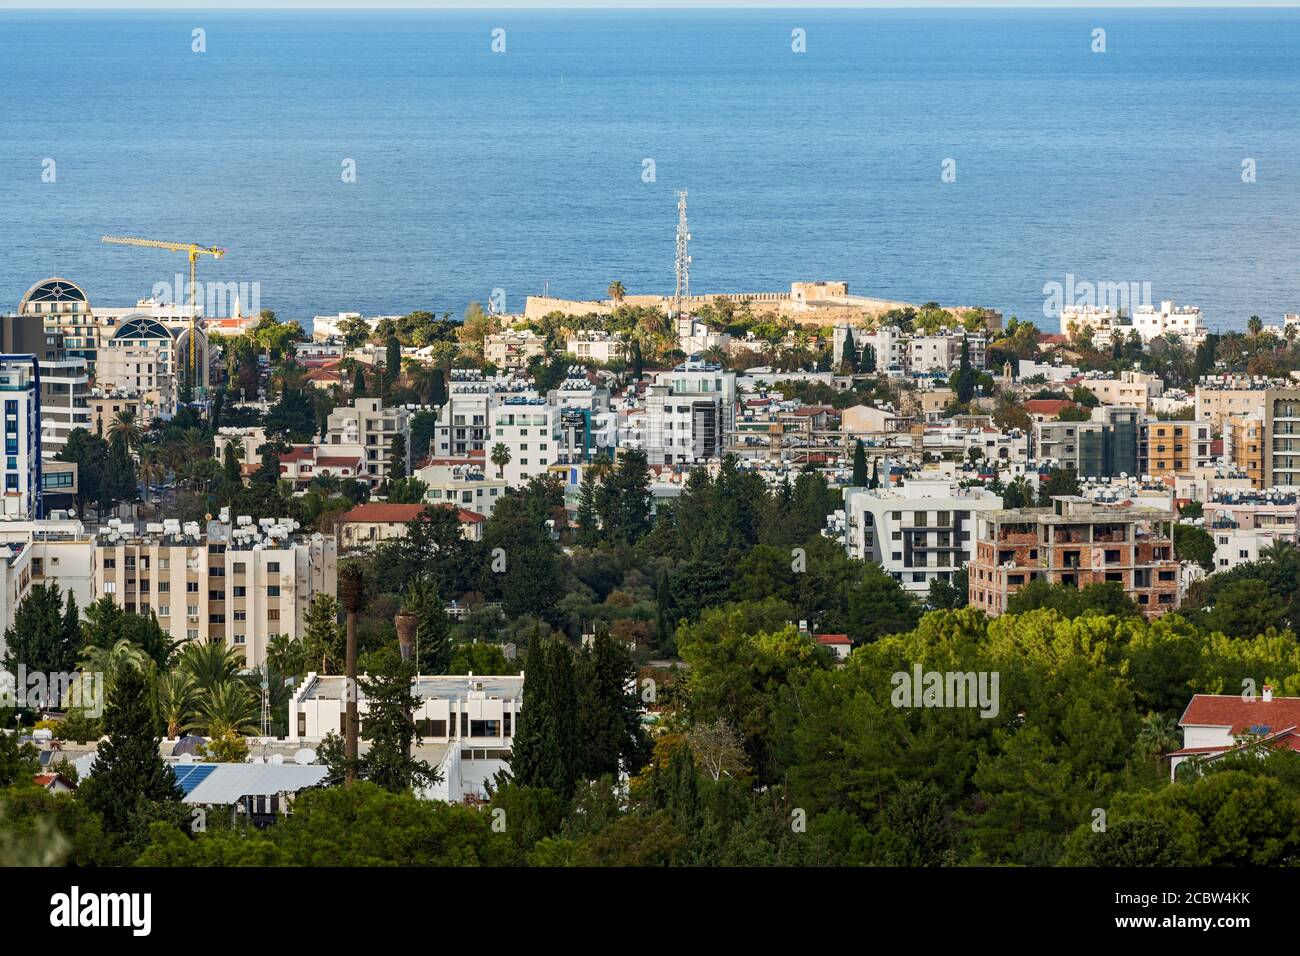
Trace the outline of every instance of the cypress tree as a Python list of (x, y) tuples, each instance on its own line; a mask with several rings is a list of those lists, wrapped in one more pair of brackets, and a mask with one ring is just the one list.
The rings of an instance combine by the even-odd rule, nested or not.
[(657, 608), (657, 647), (660, 654), (670, 657), (675, 651), (675, 631), (673, 610), (674, 606), (667, 568), (661, 568), (656, 582), (655, 597)]
[(106, 830), (125, 837), (131, 830), (131, 817), (152, 804), (179, 803), (182, 793), (171, 770), (159, 754), (159, 723), (154, 711), (148, 678), (139, 670), (128, 666), (118, 676), (103, 719), (107, 739), (99, 746), (90, 776), (79, 790), (78, 798), (102, 815)]
[(607, 628), (602, 626), (595, 635), (591, 645), (580, 652), (576, 669), (579, 680), (579, 713), (584, 730), (582, 745), (582, 774), (590, 780), (608, 774), (616, 777), (621, 769), (631, 774), (640, 769), (648, 755), (648, 748), (640, 722), (639, 705), (635, 691), (636, 668), (626, 647), (611, 636)]
[(553, 636), (546, 643), (543, 653), (547, 658), (544, 708), (549, 732), (542, 769), (543, 785), (567, 800), (572, 798), (581, 770), (579, 749), (575, 683), (572, 651), (566, 640)]
[(594, 471), (590, 466), (585, 470), (580, 487), (577, 511), (577, 529), (576, 544), (585, 547), (594, 547), (600, 539), (596, 509), (597, 484)]
[(542, 751), (546, 744), (545, 709), (544, 703), (547, 680), (547, 661), (538, 629), (534, 628), (527, 650), (524, 669), (525, 676), (520, 710), (513, 740), (510, 762), (511, 775), (517, 784), (527, 787), (542, 786)]
[(865, 447), (861, 439), (858, 439), (855, 446), (853, 462), (852, 483), (853, 487), (867, 487), (868, 477)]

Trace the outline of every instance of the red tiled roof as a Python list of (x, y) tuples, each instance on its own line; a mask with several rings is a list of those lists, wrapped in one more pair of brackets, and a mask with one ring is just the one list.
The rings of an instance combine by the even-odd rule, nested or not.
[[(416, 519), (425, 511), (437, 507), (450, 507), (446, 505), (420, 504), (392, 504), (384, 502), (359, 504), (338, 519), (342, 523), (406, 523)], [(477, 524), (486, 520), (483, 515), (457, 507), (458, 520), (462, 523)]]
[(363, 460), (361, 453), (355, 456), (322, 456), (315, 461), (318, 466), (351, 466), (355, 467), (358, 463)]
[(306, 380), (311, 381), (325, 381), (342, 382), (342, 376), (339, 372), (323, 368), (312, 371), (305, 376)]
[(852, 642), (846, 634), (819, 634), (815, 636), (816, 643), (830, 645), (838, 645), (851, 644)]
[(1038, 336), (1038, 342), (1041, 344), (1050, 344), (1063, 345), (1069, 342), (1068, 335), (1045, 333)]
[(1193, 697), (1179, 721), (1180, 726), (1209, 726), (1229, 728), (1229, 733), (1235, 735), (1248, 731), (1251, 726), (1269, 727), (1273, 732), (1300, 724), (1300, 698), (1274, 698), (1266, 703), (1260, 695), (1252, 702), (1242, 699), (1241, 695), (1198, 695)]
[(1073, 402), (1063, 399), (1032, 399), (1021, 403), (1024, 410), (1031, 414), (1048, 415), (1053, 416), (1057, 415), (1066, 408), (1075, 406)]
[(312, 445), (303, 445), (299, 446), (292, 446), (288, 451), (284, 452), (279, 455), (279, 460), (281, 464), (311, 459), (314, 459), (316, 454), (316, 446)]

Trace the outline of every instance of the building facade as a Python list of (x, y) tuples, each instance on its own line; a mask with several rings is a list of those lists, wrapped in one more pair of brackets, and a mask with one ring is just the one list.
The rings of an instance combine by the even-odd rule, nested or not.
[(1179, 564), (1173, 555), (1172, 528), (1176, 516), (1170, 511), (1099, 504), (1082, 497), (1054, 497), (1052, 507), (998, 510), (980, 516), (975, 555), (969, 569), (969, 604), (994, 616), (1006, 612), (1008, 601), (1019, 589), (1036, 580), (1077, 588), (1104, 582), (1117, 582), (1146, 616), (1155, 617), (1177, 608), (1179, 589)]

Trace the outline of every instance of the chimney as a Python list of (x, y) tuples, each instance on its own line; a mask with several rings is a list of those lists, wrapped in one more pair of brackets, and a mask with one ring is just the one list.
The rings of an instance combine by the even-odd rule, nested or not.
[(1273, 686), (1265, 684), (1263, 688), (1263, 702), (1271, 702), (1273, 698)]

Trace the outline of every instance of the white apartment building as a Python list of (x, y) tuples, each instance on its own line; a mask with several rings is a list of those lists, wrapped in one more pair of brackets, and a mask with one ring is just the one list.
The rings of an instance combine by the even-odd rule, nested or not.
[(961, 488), (953, 481), (905, 479), (900, 485), (889, 488), (845, 492), (845, 545), (850, 557), (876, 562), (908, 591), (924, 596), (933, 579), (949, 580), (974, 557), (977, 514), (1002, 509), (1002, 497), (981, 487)]
[[(561, 441), (560, 408), (537, 396), (510, 396), (503, 398), (491, 411), (492, 437), (487, 446), (487, 459), (484, 466), (493, 475), (504, 480), (511, 487), (522, 485), (534, 476), (546, 474), (552, 464), (556, 463)], [(503, 444), (509, 451), (509, 461), (502, 469), (490, 460), (497, 444)]]
[(380, 484), (388, 478), (394, 440), (400, 436), (405, 444), (404, 472), (409, 475), (411, 470), (410, 412), (404, 407), (384, 408), (381, 398), (358, 398), (353, 400), (352, 405), (336, 408), (329, 414), (325, 442), (326, 446), (362, 446), (365, 451), (365, 465), (371, 484)]
[(222, 640), (240, 652), (248, 666), (264, 665), (269, 638), (277, 633), (300, 639), (305, 634), (305, 616), (312, 599), (320, 593), (334, 595), (337, 591), (337, 543), (331, 535), (295, 536), (294, 523), (286, 519), (253, 523), (245, 516), (232, 523), (212, 521), (202, 530), (197, 522), (183, 525), (171, 519), (142, 530), (114, 519), (95, 536), (94, 597), (109, 597), (130, 613), (154, 613), (163, 629), (175, 640)]
[(1178, 335), (1187, 345), (1195, 345), (1202, 341), (1208, 333), (1202, 312), (1198, 306), (1178, 306), (1171, 300), (1162, 300), (1158, 307), (1149, 305), (1136, 307), (1132, 315), (1131, 324), (1146, 343), (1164, 335)]
[[(507, 769), (521, 711), (524, 676), (520, 675), (468, 675), (418, 676), (412, 689), (420, 702), (413, 715), (425, 748), (431, 747), (443, 780), (420, 794), (427, 798), (459, 802), (467, 795), (486, 797), (486, 785), (500, 770)], [(345, 709), (344, 677), (308, 674), (294, 694), (289, 706), (289, 740), (306, 744), (318, 742), (329, 733), (342, 734)], [(363, 685), (358, 691), (357, 709), (363, 735), (368, 707)]]
[(676, 326), (679, 349), (689, 356), (702, 354), (713, 348), (728, 349), (732, 338), (729, 333), (712, 331), (707, 324), (689, 316), (683, 316), (677, 319)]
[(645, 403), (646, 412), (640, 444), (645, 449), (649, 464), (690, 464), (722, 456), (728, 433), (733, 430), (735, 421), (736, 373), (691, 358), (671, 371), (658, 373), (653, 384), (648, 387)]
[(235, 444), (237, 451), (236, 457), (241, 465), (252, 466), (260, 464), (259, 449), (268, 442), (264, 428), (260, 426), (238, 427), (220, 427), (214, 438), (214, 454), (217, 461), (224, 461), (225, 449), (228, 444)]
[(448, 400), (440, 409), (438, 423), (429, 449), (433, 458), (463, 458), (474, 452), (481, 452), (490, 439), (489, 412), (503, 396), (536, 396), (536, 392), (529, 381), (504, 377), (485, 379), (479, 370), (453, 369), (447, 382)]
[(960, 366), (963, 343), (967, 343), (971, 363), (974, 368), (983, 369), (986, 364), (987, 343), (984, 335), (957, 330), (938, 334), (912, 337), (908, 343), (908, 353), (911, 373), (948, 372), (957, 370)]
[(101, 342), (96, 367), (96, 385), (106, 391), (131, 392), (145, 397), (160, 414), (169, 416), (175, 412), (179, 382), (176, 374), (186, 360), (180, 353), (171, 331), (159, 321), (143, 315), (131, 315), (123, 318), (111, 335)]
[(566, 342), (565, 350), (581, 360), (599, 363), (615, 362), (623, 359), (626, 353), (626, 343), (619, 337), (604, 331), (583, 331), (570, 335)]
[(468, 462), (459, 464), (446, 464), (434, 463), (416, 471), (415, 476), (427, 485), (425, 500), (434, 504), (454, 505), (490, 518), (496, 504), (510, 486), (510, 482), (503, 478), (496, 478), (496, 468), (482, 462)]
[(360, 320), (366, 323), (373, 333), (381, 321), (387, 319), (397, 322), (403, 316), (379, 316), (367, 318), (358, 312), (342, 312), (332, 316), (326, 316), (318, 315), (313, 318), (312, 333), (312, 340), (319, 342), (343, 337), (343, 325), (350, 320)]

